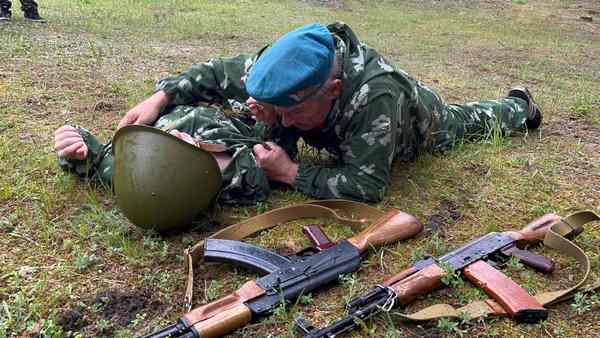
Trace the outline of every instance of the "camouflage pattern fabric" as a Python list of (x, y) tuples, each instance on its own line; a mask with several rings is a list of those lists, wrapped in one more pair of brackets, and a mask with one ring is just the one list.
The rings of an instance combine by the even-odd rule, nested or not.
[[(373, 49), (359, 41), (350, 28), (341, 22), (328, 26), (336, 42), (336, 55), (341, 65), (342, 93), (328, 114), (325, 128), (308, 132), (279, 125), (267, 129), (261, 122), (253, 125), (234, 118), (228, 119), (216, 108), (193, 107), (198, 102), (217, 103), (225, 108), (244, 112), (248, 110), (243, 103), (248, 97), (243, 84), (249, 70), (264, 49), (256, 54), (242, 54), (235, 57), (214, 59), (202, 64), (194, 65), (182, 74), (160, 80), (155, 88), (171, 95), (171, 105), (157, 122), (156, 127), (164, 127), (166, 123), (173, 123), (193, 136), (212, 142), (226, 144), (234, 160), (224, 173), (224, 190), (220, 201), (226, 203), (251, 203), (266, 199), (270, 193), (268, 183), (261, 169), (257, 168), (251, 149), (252, 145), (267, 138), (281, 145), (293, 160), (298, 152), (297, 145), (299, 138), (314, 148), (327, 151), (335, 161), (335, 166), (313, 165), (301, 162), (293, 188), (309, 196), (317, 198), (342, 198), (370, 202), (381, 201), (390, 183), (393, 159), (412, 160), (419, 151), (442, 152), (448, 150), (458, 141), (465, 138), (479, 137), (495, 129), (507, 135), (514, 131), (524, 131), (528, 112), (527, 102), (518, 98), (507, 98), (456, 105), (445, 103), (437, 93), (392, 64)], [(92, 156), (72, 168), (76, 173), (85, 171), (88, 176), (101, 178), (110, 165), (110, 151), (91, 151), (105, 157), (97, 160)], [(76, 161), (61, 161), (72, 164)]]
[[(29, 13), (35, 11), (37, 11), (37, 3), (33, 0), (20, 0), (21, 4), (21, 8), (23, 12)], [(9, 0), (0, 0), (0, 8), (4, 10), (9, 12), (11, 7), (11, 1)]]

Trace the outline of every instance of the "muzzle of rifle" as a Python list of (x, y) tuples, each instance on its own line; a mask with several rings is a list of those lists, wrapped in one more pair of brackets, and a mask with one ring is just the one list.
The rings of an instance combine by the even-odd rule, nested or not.
[(142, 338), (197, 338), (194, 332), (190, 331), (184, 324), (179, 321), (177, 323), (167, 326), (162, 329)]

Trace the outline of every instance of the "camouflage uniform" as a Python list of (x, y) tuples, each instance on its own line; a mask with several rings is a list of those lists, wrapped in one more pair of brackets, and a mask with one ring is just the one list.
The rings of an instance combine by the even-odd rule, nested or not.
[[(33, 0), (20, 0), (21, 4), (21, 8), (23, 12), (28, 13), (33, 13), (33, 12), (37, 13), (37, 3)], [(0, 0), (0, 8), (3, 12), (7, 12), (10, 13), (11, 4), (11, 0)]]
[[(412, 160), (420, 150), (443, 151), (450, 149), (459, 139), (485, 134), (493, 127), (499, 127), (504, 134), (525, 130), (525, 120), (530, 118), (527, 101), (517, 98), (508, 98), (457, 105), (445, 104), (437, 93), (390, 63), (373, 49), (360, 42), (349, 27), (341, 23), (335, 23), (327, 27), (333, 34), (336, 44), (336, 55), (341, 65), (342, 91), (328, 115), (325, 128), (309, 132), (277, 125), (269, 129), (259, 122), (253, 125), (235, 118), (226, 118), (218, 109), (192, 106), (197, 102), (217, 103), (241, 112), (246, 109), (243, 103), (248, 97), (242, 82), (260, 54), (243, 54), (236, 57), (215, 59), (203, 64), (195, 65), (180, 75), (162, 79), (157, 84), (157, 90), (163, 90), (172, 96), (171, 104), (156, 123), (157, 127), (164, 127), (166, 123), (177, 123), (177, 128), (208, 141), (225, 144), (234, 158), (232, 165), (225, 170), (225, 188), (220, 201), (227, 203), (250, 203), (265, 199), (269, 194), (269, 185), (261, 169), (257, 168), (251, 146), (265, 139), (271, 139), (285, 149), (292, 159), (298, 154), (297, 143), (300, 138), (314, 148), (326, 150), (336, 161), (336, 165), (331, 167), (301, 163), (293, 188), (315, 198), (342, 198), (372, 202), (382, 200), (391, 179), (391, 167), (393, 159)], [(91, 150), (93, 156), (89, 156), (85, 163), (73, 166), (78, 161), (62, 161), (77, 171), (98, 176), (109, 183), (110, 177), (110, 154), (104, 145), (104, 151)], [(98, 144), (90, 135), (86, 133), (86, 144)]]

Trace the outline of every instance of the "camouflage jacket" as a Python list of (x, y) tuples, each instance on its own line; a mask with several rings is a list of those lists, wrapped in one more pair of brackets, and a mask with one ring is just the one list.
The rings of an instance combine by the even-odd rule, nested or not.
[[(429, 94), (429, 90), (423, 91), (420, 84), (405, 72), (396, 68), (372, 48), (360, 42), (348, 25), (338, 22), (327, 26), (335, 38), (337, 59), (342, 61), (342, 92), (327, 117), (327, 127), (321, 130), (307, 132), (276, 125), (270, 132), (271, 138), (288, 152), (292, 159), (298, 154), (297, 145), (299, 138), (312, 147), (325, 150), (335, 159), (335, 164), (330, 166), (301, 163), (293, 188), (307, 195), (318, 198), (343, 198), (373, 202), (381, 201), (390, 182), (391, 165), (394, 158), (412, 159), (428, 125), (431, 108), (423, 97)], [(195, 65), (179, 75), (165, 78), (157, 83), (156, 91), (163, 90), (172, 96), (171, 105), (188, 105), (203, 101), (228, 105), (242, 105), (248, 97), (244, 87), (244, 78), (263, 50), (256, 54), (242, 54), (236, 57), (211, 59), (206, 63)]]

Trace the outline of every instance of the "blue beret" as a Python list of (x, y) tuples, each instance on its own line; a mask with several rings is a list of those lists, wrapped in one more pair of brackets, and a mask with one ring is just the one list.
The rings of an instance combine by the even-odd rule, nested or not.
[(301, 27), (284, 35), (262, 54), (250, 70), (246, 82), (246, 89), (249, 95), (257, 100), (275, 105), (288, 107), (300, 103), (303, 99), (292, 95), (298, 91), (317, 85), (322, 85), (329, 78), (335, 53), (333, 36), (326, 27), (315, 23)]

